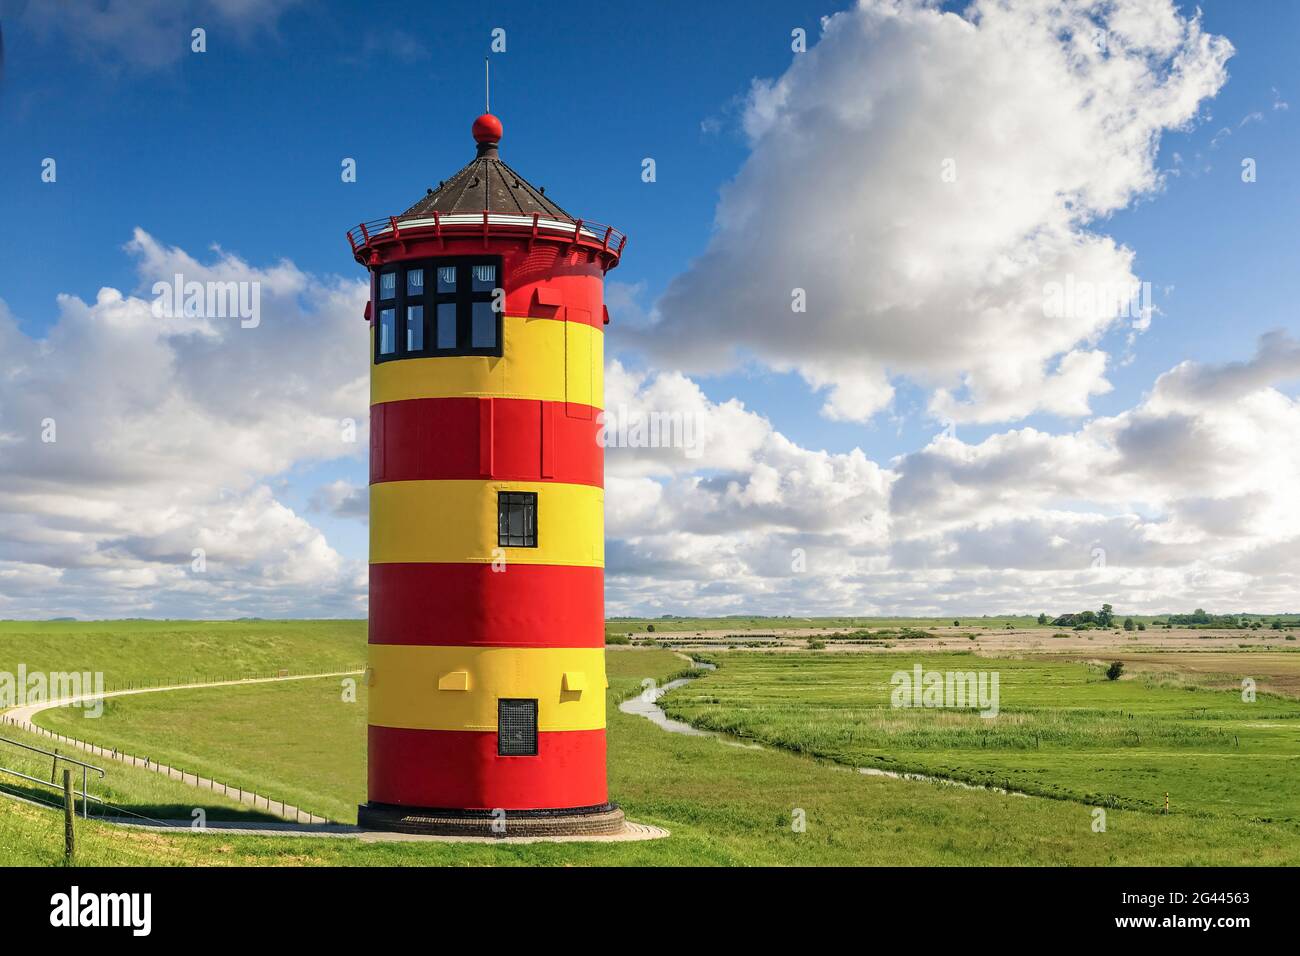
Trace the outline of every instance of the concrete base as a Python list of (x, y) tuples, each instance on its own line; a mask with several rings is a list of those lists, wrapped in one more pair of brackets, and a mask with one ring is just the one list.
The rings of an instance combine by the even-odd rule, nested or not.
[(358, 826), (364, 830), (381, 831), (418, 835), (498, 839), (526, 837), (541, 838), (570, 837), (590, 838), (624, 836), (629, 829), (622, 810), (612, 804), (587, 807), (546, 810), (489, 811), (406, 807), (368, 802), (358, 807)]

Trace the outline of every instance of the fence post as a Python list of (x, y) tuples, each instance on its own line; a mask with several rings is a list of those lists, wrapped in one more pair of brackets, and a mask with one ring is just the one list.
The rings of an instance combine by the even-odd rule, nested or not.
[(65, 805), (65, 860), (70, 863), (73, 859), (75, 846), (74, 823), (74, 810), (70, 769), (65, 768), (63, 772), (63, 778)]

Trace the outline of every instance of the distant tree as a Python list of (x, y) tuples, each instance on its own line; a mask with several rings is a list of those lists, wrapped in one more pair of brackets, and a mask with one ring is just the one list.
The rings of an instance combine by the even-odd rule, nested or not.
[(1135, 622), (1131, 616), (1125, 618), (1123, 625), (1124, 630), (1131, 632), (1135, 630)]
[(1101, 623), (1097, 615), (1091, 611), (1082, 611), (1077, 617), (1077, 622), (1085, 624), (1099, 624)]
[(1102, 605), (1100, 612), (1096, 615), (1096, 623), (1101, 627), (1108, 627), (1112, 626), (1114, 618), (1113, 611), (1113, 606), (1107, 603)]
[(1275, 630), (1282, 630), (1282, 623), (1276, 620), (1271, 623), (1271, 628)]
[(1037, 620), (1038, 625), (1044, 625), (1048, 623), (1048, 619), (1046, 613), (1039, 613)]
[(1123, 663), (1119, 661), (1115, 661), (1110, 664), (1105, 673), (1108, 680), (1115, 681), (1122, 675), (1124, 667)]
[(1138, 631), (1144, 631), (1147, 629), (1145, 623), (1138, 623), (1137, 626)]
[(653, 633), (656, 629), (654, 624), (648, 624), (646, 628), (647, 632)]
[(959, 620), (954, 620), (953, 623), (953, 627), (957, 627), (961, 626)]

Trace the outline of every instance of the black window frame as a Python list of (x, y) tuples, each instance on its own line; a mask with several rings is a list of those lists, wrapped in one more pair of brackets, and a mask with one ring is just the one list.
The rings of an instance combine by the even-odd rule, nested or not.
[[(498, 698), (497, 749), (497, 755), (501, 757), (535, 757), (539, 755), (539, 699), (523, 698)], [(509, 704), (530, 704), (532, 709), (531, 751), (507, 752), (503, 747), (503, 738), (501, 730), (504, 720), (503, 709)]]
[[(500, 490), (498, 494), (498, 548), (537, 548), (539, 544), (539, 517), (538, 496), (537, 492)], [(531, 506), (532, 523), (531, 536), (525, 520), (525, 531), (522, 536), (526, 541), (531, 537), (532, 543), (516, 544), (507, 541), (511, 537), (507, 531), (503, 531), (502, 520), (504, 515), (507, 530), (509, 523), (508, 508), (516, 505), (523, 507)]]
[[(397, 261), (374, 269), (372, 314), (376, 322), (372, 360), (377, 364), (403, 359), (466, 356), (502, 357), (503, 353), (503, 329), (504, 307), (500, 310), (492, 309), (495, 320), (494, 344), (490, 347), (474, 347), (472, 343), (474, 303), (494, 303), (497, 289), (504, 289), (503, 265), (501, 256), (456, 256)], [(437, 318), (438, 304), (454, 303), (456, 307), (456, 347), (447, 349), (437, 349)], [(423, 349), (414, 352), (407, 349), (408, 336), (407, 327), (408, 306), (423, 306)], [(380, 353), (381, 337), (378, 324), (381, 311), (392, 308), (395, 312), (394, 350), (386, 354)], [(473, 267), (491, 264), (495, 269), (496, 280), (492, 290), (473, 291)], [(456, 291), (451, 293), (437, 293), (437, 269), (450, 266), (456, 268)], [(424, 293), (415, 295), (408, 294), (408, 271), (424, 269)], [(382, 299), (382, 274), (394, 272), (394, 296)]]

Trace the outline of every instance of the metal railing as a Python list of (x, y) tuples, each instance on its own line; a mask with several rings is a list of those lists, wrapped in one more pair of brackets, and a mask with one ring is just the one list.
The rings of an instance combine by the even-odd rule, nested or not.
[[(105, 776), (105, 771), (101, 768), (74, 759), (55, 751), (49, 751), (22, 743), (8, 738), (0, 737), (0, 743), (7, 744), (31, 752), (53, 758), (53, 768), (57, 769), (59, 761), (81, 767), (83, 779), (80, 795), (74, 790), (73, 795), (82, 797), (82, 815), (85, 820), (88, 814), (88, 804), (91, 800), (103, 804), (103, 800), (88, 793), (88, 775), (90, 771), (96, 772), (102, 780)], [(62, 792), (62, 788), (57, 786), (52, 781), (46, 781), (7, 767), (0, 767), (0, 773), (4, 773)], [(54, 778), (54, 769), (50, 775)]]
[(627, 236), (611, 226), (587, 220), (580, 219), (575, 222), (544, 217), (539, 213), (527, 215), (484, 211), (471, 213), (442, 214), (435, 212), (426, 216), (392, 217), (364, 222), (346, 232), (353, 254), (377, 239), (399, 239), (406, 230), (425, 236), (430, 229), (439, 237), (446, 228), (450, 233), (460, 234), (493, 228), (535, 237), (544, 234), (549, 238), (568, 237), (571, 242), (581, 241), (600, 245), (604, 251), (620, 256), (627, 242)]

